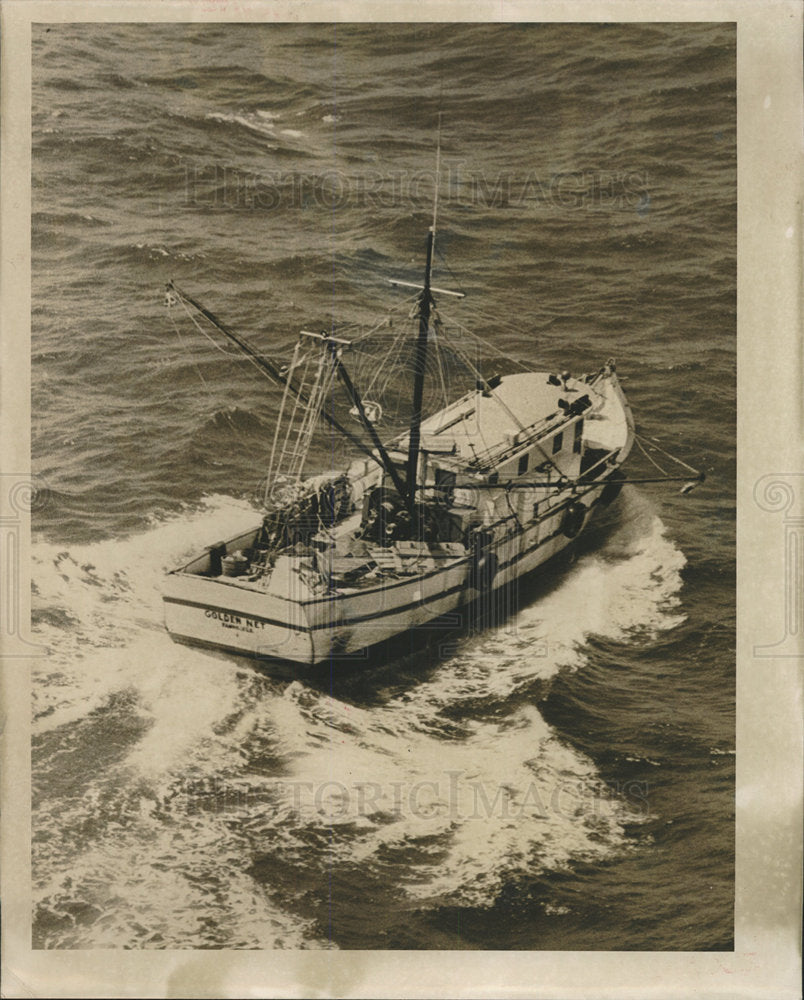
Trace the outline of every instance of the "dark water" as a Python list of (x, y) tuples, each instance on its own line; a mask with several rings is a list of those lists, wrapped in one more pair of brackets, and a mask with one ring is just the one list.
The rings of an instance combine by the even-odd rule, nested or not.
[[(35, 527), (35, 627), (52, 652), (34, 672), (34, 939), (36, 947), (264, 947), (728, 950), (732, 940), (733, 863), (736, 159), (733, 27), (718, 24), (286, 26), (210, 25), (33, 26), (33, 464), (50, 492)], [(589, 371), (614, 354), (641, 429), (709, 474), (707, 484), (688, 497), (666, 487), (632, 486), (573, 559), (524, 591), (511, 615), (481, 635), (460, 634), (446, 647), (391, 655), (367, 669), (301, 683), (267, 677), (247, 661), (179, 648), (161, 630), (161, 572), (193, 551), (254, 521), (250, 499), (265, 466), (276, 396), (250, 367), (184, 328), (179, 340), (163, 308), (163, 284), (170, 277), (267, 351), (283, 358), (299, 330), (338, 319), (365, 322), (400, 297), (384, 279), (418, 280), (430, 207), (435, 121), (443, 109), (443, 179), (435, 283), (471, 293), (449, 312), (498, 346), (545, 367)], [(632, 475), (655, 471), (635, 451)]]

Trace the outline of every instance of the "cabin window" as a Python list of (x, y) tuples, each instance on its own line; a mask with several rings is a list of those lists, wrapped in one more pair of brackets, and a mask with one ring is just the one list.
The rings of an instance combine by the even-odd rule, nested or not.
[(580, 454), (582, 446), (583, 420), (579, 420), (575, 425), (574, 434), (573, 451)]
[(488, 476), (488, 483), (492, 485), (497, 484), (499, 477), (496, 472)]
[(563, 445), (563, 432), (559, 432), (553, 439), (552, 448), (552, 453), (554, 454), (558, 453), (561, 449)]
[(533, 503), (532, 518), (534, 520), (538, 519), (539, 513), (539, 502)]
[(520, 457), (518, 465), (518, 475), (522, 475), (528, 471), (529, 461), (529, 455), (526, 453)]

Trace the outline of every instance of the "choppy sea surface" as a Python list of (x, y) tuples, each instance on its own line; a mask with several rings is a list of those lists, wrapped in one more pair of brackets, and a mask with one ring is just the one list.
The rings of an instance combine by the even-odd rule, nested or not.
[[(34, 519), (34, 630), (51, 652), (34, 667), (33, 770), (34, 947), (730, 950), (733, 931), (735, 381), (736, 241), (735, 32), (731, 25), (693, 24), (33, 25), (32, 466), (48, 497)], [(175, 646), (162, 628), (161, 576), (195, 550), (254, 522), (254, 492), (266, 461), (277, 395), (250, 365), (185, 329), (178, 336), (164, 308), (164, 283), (171, 278), (276, 359), (285, 359), (299, 329), (377, 316), (400, 296), (385, 279), (420, 280), (439, 110), (442, 114), (442, 183), (434, 284), (469, 292), (449, 313), (500, 348), (545, 369), (589, 372), (614, 355), (643, 436), (707, 472), (707, 483), (686, 497), (670, 486), (632, 485), (567, 560), (522, 588), (510, 611), (485, 631), (460, 630), (445, 643), (413, 650), (405, 643), (365, 668), (283, 680), (245, 659)], [(636, 450), (628, 466), (634, 479), (656, 472)]]

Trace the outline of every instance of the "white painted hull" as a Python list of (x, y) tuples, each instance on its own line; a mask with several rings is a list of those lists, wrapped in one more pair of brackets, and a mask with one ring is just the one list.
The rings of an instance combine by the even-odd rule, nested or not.
[[(563, 550), (572, 541), (560, 530), (565, 511), (563, 504), (538, 520), (495, 540), (488, 549), (496, 558), (496, 572), (483, 592), (473, 585), (471, 559), (468, 555), (427, 573), (398, 580), (387, 581), (350, 593), (335, 593), (317, 598), (270, 594), (246, 589), (222, 579), (178, 572), (169, 575), (164, 597), (167, 628), (175, 639), (258, 658), (288, 661), (306, 666), (357, 656), (368, 648), (412, 629), (435, 625), (448, 630), (464, 624), (458, 610), (523, 577)], [(589, 491), (583, 499), (589, 510), (579, 531), (586, 527), (602, 492), (602, 484)]]

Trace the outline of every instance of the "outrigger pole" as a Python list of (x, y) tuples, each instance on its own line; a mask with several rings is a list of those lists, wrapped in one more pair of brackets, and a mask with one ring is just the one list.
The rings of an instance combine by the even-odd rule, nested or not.
[(367, 415), (362, 399), (340, 358), (334, 343), (331, 348), (337, 371), (349, 396), (350, 400), (357, 409), (360, 418), (379, 454), (379, 461), (392, 480), (401, 497), (405, 495), (405, 487), (372, 422)]
[[(307, 402), (306, 396), (293, 386), (289, 378), (284, 376), (275, 365), (260, 354), (243, 338), (231, 330), (216, 316), (176, 286), (172, 281), (168, 281), (166, 288), (169, 293), (174, 293), (204, 316), (216, 329), (234, 343), (272, 380), (288, 387), (289, 391), (303, 402)], [(324, 409), (321, 414), (330, 426), (341, 434), (362, 452), (382, 466), (384, 462), (375, 453), (341, 424), (337, 419)]]
[[(540, 488), (565, 489), (581, 486), (595, 488), (601, 485), (600, 481), (584, 482), (580, 479), (566, 479), (551, 481), (513, 481), (492, 483), (467, 481), (456, 483), (454, 487), (443, 487), (444, 491), (454, 488), (470, 490), (514, 490)], [(690, 485), (690, 489), (707, 480), (704, 472), (700, 472), (693, 476), (670, 476), (634, 479), (626, 478), (615, 480), (618, 485), (641, 484), (655, 484), (669, 482), (679, 482)], [(428, 487), (428, 489), (439, 489), (436, 487)]]

